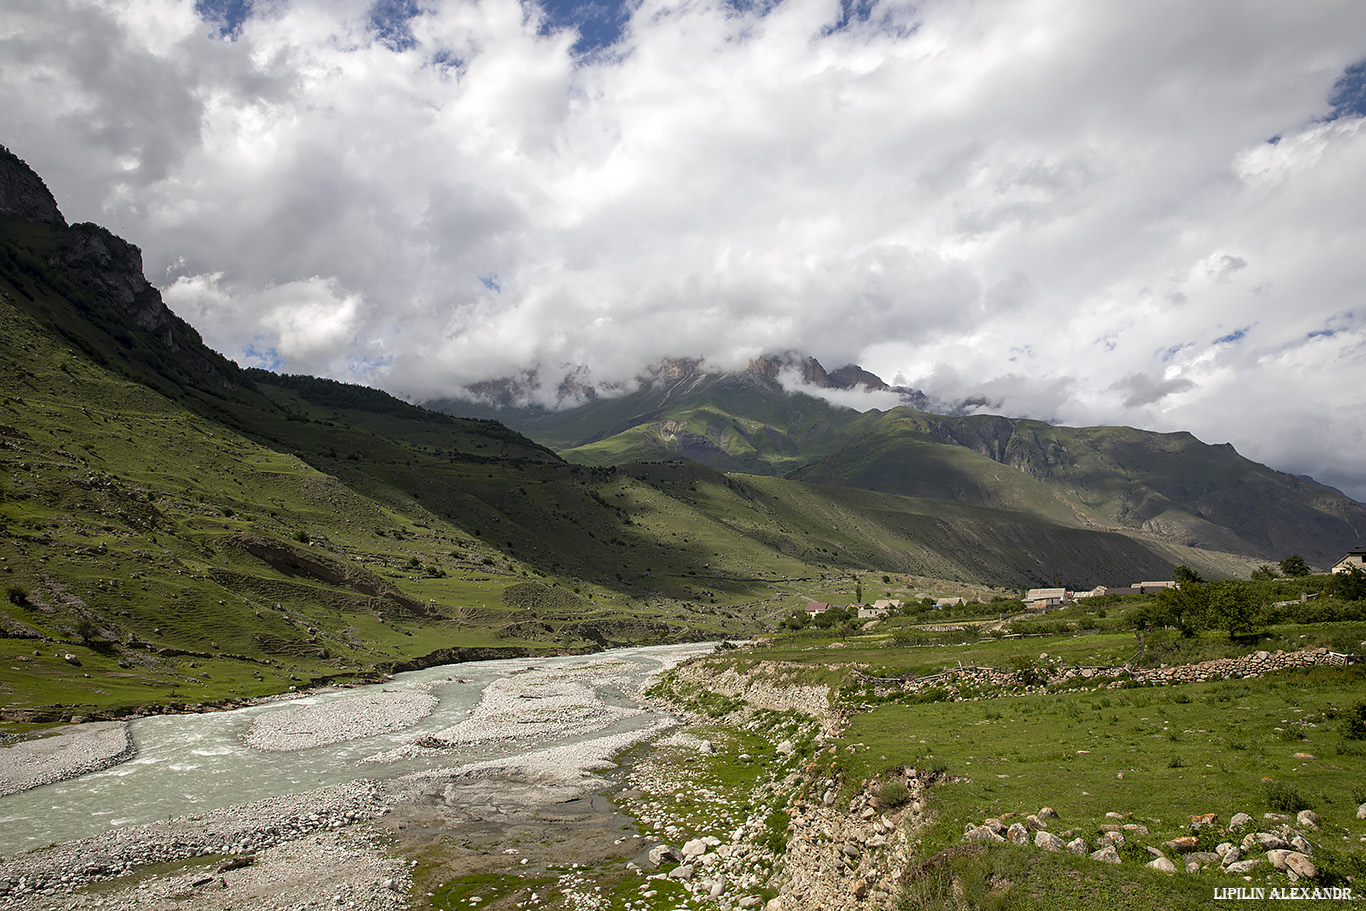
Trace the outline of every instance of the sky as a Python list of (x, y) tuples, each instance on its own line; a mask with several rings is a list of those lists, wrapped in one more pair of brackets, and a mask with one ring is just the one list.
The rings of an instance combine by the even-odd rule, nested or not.
[(549, 402), (564, 376), (618, 390), (664, 357), (696, 357), (721, 370), (782, 350), (817, 357), (828, 369), (851, 362), (943, 402), (1072, 425), (1120, 424), (1232, 443), (1244, 456), (1366, 497), (1366, 10), (1363, 2), (999, 0), (427, 0), (6, 0), (0, 22), (0, 140), (46, 179), (69, 221), (97, 221), (143, 248), (147, 276), (210, 345), (244, 365), (364, 382), (416, 401), (453, 395), (474, 381), (520, 376), (532, 396)]

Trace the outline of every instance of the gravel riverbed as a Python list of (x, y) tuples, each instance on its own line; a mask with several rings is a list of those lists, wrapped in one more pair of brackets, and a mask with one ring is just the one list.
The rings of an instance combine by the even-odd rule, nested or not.
[(136, 753), (126, 722), (93, 722), (60, 729), (53, 735), (25, 741), (0, 749), (0, 797), (111, 767), (132, 757)]
[[(519, 826), (541, 826), (549, 842), (564, 834), (550, 821), (576, 805), (591, 818), (596, 795), (609, 783), (598, 774), (613, 767), (616, 754), (679, 723), (670, 713), (630, 704), (643, 687), (640, 666), (606, 659), (585, 665), (532, 667), (491, 682), (467, 718), (399, 748), (368, 757), (379, 762), (417, 756), (445, 766), (385, 780), (380, 769), (370, 778), (109, 831), (0, 860), (0, 907), (30, 911), (84, 908), (183, 908), (253, 911), (319, 908), (407, 909), (412, 883), (410, 868), (394, 848), (395, 839), (446, 837), (394, 821), (430, 816), (435, 805), (446, 829), (515, 817)], [(436, 700), (416, 686), (261, 713), (241, 738), (250, 748), (276, 754), (406, 729), (431, 712)], [(109, 762), (114, 734), (131, 749), (126, 728), (116, 725), (52, 744), (30, 754), (49, 782), (78, 773), (76, 744)], [(660, 661), (666, 667), (689, 655), (681, 652)]]

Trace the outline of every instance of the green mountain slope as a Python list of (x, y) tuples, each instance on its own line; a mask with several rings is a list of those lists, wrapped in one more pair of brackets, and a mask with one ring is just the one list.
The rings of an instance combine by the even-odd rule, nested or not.
[[(242, 370), (205, 346), (143, 278), (137, 249), (93, 225), (66, 227), (40, 180), (5, 152), (0, 160), (0, 449), (0, 719), (65, 719), (279, 692), (292, 684), (365, 675), (463, 657), (541, 653), (624, 644), (753, 634), (806, 599), (850, 600), (862, 574), (888, 575), (897, 594), (925, 592), (936, 579), (1010, 588), (1056, 581), (1087, 587), (1163, 575), (1178, 561), (1217, 573), (1225, 559), (1057, 523), (1051, 517), (719, 472), (687, 461), (609, 467), (574, 465), (498, 422), (432, 413), (373, 390), (323, 380)], [(815, 399), (768, 401), (756, 394), (750, 405), (786, 422), (794, 446), (836, 447), (827, 405)], [(13, 206), (16, 181), (34, 207)]]
[(1120, 427), (1067, 428), (1038, 422), (982, 416), (951, 418), (894, 408), (874, 428), (844, 448), (793, 473), (793, 477), (814, 482), (840, 484), (912, 496), (940, 496), (961, 502), (986, 504), (1059, 518), (1068, 511), (1081, 523), (1129, 531), (1169, 543), (1273, 560), (1297, 551), (1319, 567), (1330, 566), (1366, 527), (1366, 507), (1335, 491), (1245, 459), (1228, 446), (1208, 446), (1187, 433), (1161, 434)]
[(790, 477), (797, 480), (1018, 511), (1070, 525), (1126, 532), (1157, 542), (1271, 561), (1295, 552), (1324, 569), (1357, 541), (1366, 525), (1366, 507), (1336, 491), (1246, 460), (1229, 446), (1210, 446), (1185, 433), (1162, 434), (1121, 427), (1070, 428), (988, 415), (944, 416), (903, 407), (859, 412), (780, 386), (771, 359), (734, 374), (704, 373), (692, 362), (676, 362), (644, 378), (636, 391), (618, 398), (599, 398), (560, 412), (521, 408), (492, 409), (449, 400), (436, 405), (450, 412), (495, 415), (577, 463), (611, 466), (644, 459), (684, 458), (721, 470)]

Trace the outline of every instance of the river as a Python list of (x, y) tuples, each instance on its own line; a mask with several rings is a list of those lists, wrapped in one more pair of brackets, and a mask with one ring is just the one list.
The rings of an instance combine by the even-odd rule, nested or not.
[[(0, 854), (7, 856), (41, 846), (87, 837), (117, 827), (172, 818), (361, 779), (388, 779), (428, 770), (506, 759), (552, 747), (621, 740), (622, 735), (658, 728), (665, 719), (641, 703), (637, 693), (655, 675), (692, 656), (710, 651), (712, 643), (615, 649), (593, 655), (472, 662), (403, 673), (382, 684), (309, 693), (230, 711), (145, 717), (130, 722), (137, 753), (131, 760), (106, 770), (0, 798)], [(381, 692), (413, 691), (436, 697), (432, 712), (404, 729), (304, 749), (267, 752), (247, 745), (244, 739), (258, 715), (290, 709), (319, 708)], [(438, 735), (458, 745), (440, 752), (413, 749), (413, 742)]]

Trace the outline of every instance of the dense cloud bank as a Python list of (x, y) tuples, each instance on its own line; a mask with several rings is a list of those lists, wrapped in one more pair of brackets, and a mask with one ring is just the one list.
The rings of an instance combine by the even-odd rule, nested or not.
[(511, 0), (199, 0), (10, 0), (0, 24), (0, 139), (44, 175), (71, 221), (97, 220), (144, 247), (150, 278), (208, 342), (243, 363), (367, 382), (418, 399), (535, 367), (548, 394), (567, 371), (600, 383), (623, 383), (665, 356), (697, 356), (722, 369), (779, 349), (810, 353), (832, 366), (851, 361), (945, 402), (980, 396), (985, 410), (1076, 423), (1125, 423), (1234, 443), (1243, 454), (1366, 495), (1366, 361), (1362, 273), (1366, 132), (1362, 127), (1366, 6), (1356, 3), (1213, 3), (901, 2), (662, 0), (541, 8)]

